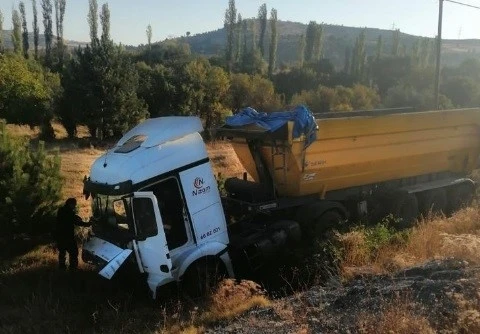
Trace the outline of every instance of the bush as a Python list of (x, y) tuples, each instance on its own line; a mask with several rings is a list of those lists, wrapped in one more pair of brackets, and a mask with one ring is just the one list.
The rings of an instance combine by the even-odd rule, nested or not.
[(45, 152), (43, 141), (39, 143), (37, 149), (32, 149), (29, 142), (25, 139), (14, 138), (8, 134), (4, 123), (0, 123), (0, 206), (1, 228), (2, 232), (8, 234), (21, 232), (36, 233), (45, 231), (46, 225), (56, 210), (61, 194), (63, 182), (60, 172), (60, 159), (58, 155), (50, 156)]

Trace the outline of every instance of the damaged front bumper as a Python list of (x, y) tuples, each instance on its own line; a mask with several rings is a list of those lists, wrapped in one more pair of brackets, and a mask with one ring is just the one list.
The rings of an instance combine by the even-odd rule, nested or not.
[(96, 237), (92, 237), (83, 245), (82, 254), (82, 261), (95, 265), (99, 269), (99, 275), (108, 279), (112, 278), (116, 272), (123, 264), (133, 251), (129, 249), (123, 249), (105, 240)]

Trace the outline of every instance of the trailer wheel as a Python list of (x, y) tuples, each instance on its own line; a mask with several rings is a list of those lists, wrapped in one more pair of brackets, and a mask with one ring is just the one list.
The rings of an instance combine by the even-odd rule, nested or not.
[(191, 298), (199, 298), (208, 296), (218, 285), (222, 280), (228, 276), (224, 264), (219, 259), (212, 257), (207, 257), (196, 261), (190, 265), (185, 274), (182, 283), (182, 290)]
[(445, 189), (440, 188), (438, 189), (434, 189), (426, 191), (422, 193), (418, 194), (417, 199), (418, 197), (419, 207), (420, 213), (425, 217), (431, 214), (434, 215), (446, 213), (447, 209), (447, 195)]
[(397, 228), (401, 229), (411, 227), (413, 223), (417, 217), (419, 212), (418, 207), (418, 202), (416, 197), (414, 194), (404, 193), (398, 193), (393, 199), (391, 203), (390, 210), (386, 213), (392, 214), (396, 219), (394, 225)]
[(463, 208), (471, 204), (474, 196), (474, 188), (472, 185), (465, 183), (455, 186), (449, 191), (448, 196), (448, 214), (451, 214), (458, 210)]
[(287, 235), (287, 243), (292, 244), (296, 244), (300, 242), (301, 240), (301, 233), (300, 226), (297, 222), (290, 220), (282, 220), (274, 223), (268, 227), (268, 230), (273, 231), (284, 230)]
[(314, 237), (315, 239), (324, 237), (326, 232), (329, 230), (340, 227), (340, 225), (344, 219), (338, 211), (334, 210), (331, 210), (324, 213), (319, 217), (315, 219), (314, 226)]

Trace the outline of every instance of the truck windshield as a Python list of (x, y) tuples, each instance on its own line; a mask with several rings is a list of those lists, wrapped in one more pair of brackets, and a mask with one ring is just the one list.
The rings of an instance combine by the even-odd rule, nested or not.
[(97, 194), (93, 197), (92, 210), (95, 223), (94, 224), (94, 232), (104, 234), (107, 232), (112, 233), (114, 232), (123, 233), (125, 238), (126, 237), (134, 234), (134, 228), (132, 223), (131, 225), (130, 213), (131, 197), (111, 196)]

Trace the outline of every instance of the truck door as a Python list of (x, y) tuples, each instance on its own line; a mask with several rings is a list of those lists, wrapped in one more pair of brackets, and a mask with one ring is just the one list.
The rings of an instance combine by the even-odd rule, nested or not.
[(173, 277), (171, 273), (172, 263), (170, 256), (162, 221), (156, 198), (152, 192), (135, 192), (132, 201), (132, 214), (136, 233), (134, 249), (136, 253), (137, 260), (141, 261), (138, 266), (142, 266), (145, 272), (149, 274), (148, 282), (150, 287), (153, 291), (157, 287), (173, 280)]

